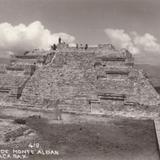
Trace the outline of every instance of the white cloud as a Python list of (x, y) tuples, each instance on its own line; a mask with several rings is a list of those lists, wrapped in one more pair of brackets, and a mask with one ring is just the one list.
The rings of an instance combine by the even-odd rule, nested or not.
[(141, 36), (134, 32), (133, 34), (134, 36), (133, 40), (135, 45), (138, 47), (142, 48), (144, 51), (155, 52), (160, 52), (160, 45), (157, 41), (156, 37), (155, 37), (152, 35), (148, 33), (146, 33), (142, 36)]
[(51, 44), (56, 43), (58, 42), (58, 38), (61, 37), (63, 41), (64, 41), (67, 43), (73, 43), (75, 39), (76, 38), (66, 33), (61, 32), (59, 33), (52, 33), (47, 29), (45, 28), (41, 22), (37, 21), (35, 21), (27, 26), (23, 24), (21, 24), (14, 26), (12, 24), (8, 23), (0, 23), (0, 56), (7, 56), (14, 53), (19, 54), (20, 54), (26, 51), (27, 50), (31, 50), (37, 48), (41, 48), (45, 49), (49, 48)]
[(136, 32), (130, 32), (128, 33), (121, 29), (112, 29), (108, 28), (104, 30), (110, 42), (116, 45), (117, 47), (122, 48), (127, 48), (130, 52), (134, 54), (145, 53), (156, 53), (160, 54), (160, 45), (157, 40), (153, 35), (149, 33), (145, 33), (144, 35), (140, 35)]
[(132, 41), (132, 37), (123, 30), (121, 29), (105, 29), (105, 32), (111, 42), (112, 43), (114, 44), (120, 48), (126, 48), (131, 51), (131, 52), (135, 54), (139, 52), (139, 49), (135, 47), (135, 46)]

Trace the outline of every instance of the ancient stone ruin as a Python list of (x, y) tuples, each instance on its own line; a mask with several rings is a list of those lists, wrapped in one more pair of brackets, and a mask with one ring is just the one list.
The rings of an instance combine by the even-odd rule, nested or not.
[[(156, 130), (155, 134), (160, 145), (160, 123), (159, 119), (160, 97), (145, 73), (134, 66), (134, 59), (131, 53), (125, 49), (116, 49), (112, 44), (102, 44), (97, 46), (79, 45), (72, 47), (64, 43), (59, 40), (59, 45), (54, 44), (49, 51), (39, 50), (34, 50), (29, 52), (25, 52), (24, 55), (17, 55), (13, 56), (10, 63), (0, 68), (0, 132), (0, 144), (4, 146), (13, 146), (17, 145), (25, 147), (29, 141), (33, 141), (40, 140), (40, 142), (47, 142), (50, 147), (52, 143), (59, 144), (61, 150), (72, 151), (66, 144), (71, 141), (74, 147), (83, 144), (88, 148), (93, 144), (98, 144), (100, 149), (100, 154), (102, 149), (108, 153), (103, 146), (103, 140), (100, 135), (104, 135), (109, 129), (99, 132), (99, 129), (107, 128), (106, 123), (111, 131), (109, 135), (110, 143), (107, 139), (103, 139), (107, 142), (106, 149), (111, 144), (116, 147), (116, 155), (117, 153), (117, 146), (122, 144), (124, 153), (130, 142), (132, 148), (128, 148), (133, 151), (135, 147), (139, 149), (137, 142), (133, 145), (132, 140), (137, 141), (137, 135), (141, 135), (143, 140), (142, 149), (149, 144), (145, 142), (146, 135), (148, 136), (148, 125), (151, 121), (146, 121), (143, 130), (134, 131), (142, 127), (137, 125), (140, 121), (131, 123), (126, 123), (131, 117), (137, 119), (145, 118), (154, 120), (153, 126), (150, 130)], [(114, 138), (110, 138), (110, 134), (117, 135), (121, 129), (120, 134), (126, 132), (120, 141), (120, 136), (115, 143)], [(117, 123), (118, 127), (114, 129), (113, 124)], [(125, 137), (129, 134), (131, 129), (132, 136)], [(111, 117), (116, 119), (111, 124)], [(124, 122), (124, 116), (129, 117)], [(67, 136), (67, 142), (63, 137)], [(122, 117), (117, 119), (117, 115)], [(61, 138), (57, 138), (59, 133)], [(95, 128), (95, 125), (99, 127), (100, 128)], [(94, 128), (93, 132), (90, 127)], [(82, 143), (78, 142), (82, 139)], [(94, 143), (89, 143), (93, 140)], [(61, 131), (66, 130), (65, 133)], [(127, 138), (127, 144), (125, 140)]]
[[(37, 50), (27, 52), (23, 55), (15, 55), (11, 60), (10, 64), (4, 65), (0, 71), (0, 100), (1, 116), (9, 116), (17, 118), (23, 119), (34, 116), (55, 120), (58, 112), (61, 118), (61, 113), (63, 113), (62, 118), (67, 113), (85, 114), (108, 115), (115, 115), (120, 114), (124, 116), (142, 117), (155, 119), (154, 118), (159, 117), (160, 97), (153, 87), (150, 81), (145, 73), (134, 66), (134, 59), (131, 53), (124, 49), (117, 50), (112, 44), (102, 44), (97, 46), (79, 45), (72, 47), (60, 41), (58, 45), (53, 45), (49, 51)], [(1, 143), (5, 143), (26, 138), (31, 138), (36, 135), (35, 131), (29, 129), (26, 124), (15, 124), (13, 120), (9, 120), (6, 125), (5, 119), (1, 119), (2, 132), (0, 138)]]
[[(57, 46), (44, 56), (40, 56), (44, 64), (39, 66), (29, 78), (23, 87), (20, 96), (18, 96), (18, 102), (23, 105), (28, 105), (35, 108), (54, 108), (58, 100), (58, 106), (63, 110), (69, 112), (74, 112), (106, 114), (109, 111), (116, 111), (131, 108), (140, 108), (147, 109), (145, 108), (157, 109), (159, 108), (160, 98), (158, 94), (152, 86), (150, 81), (142, 70), (139, 70), (134, 67), (134, 60), (131, 53), (124, 49), (118, 50), (110, 44), (99, 45), (95, 47), (84, 46), (69, 47), (69, 45), (60, 42)], [(39, 60), (35, 63), (38, 64)]]
[(144, 72), (134, 67), (134, 60), (132, 54), (128, 51), (124, 49), (119, 50), (110, 44), (103, 44), (93, 47), (86, 45), (76, 45), (76, 47), (71, 47), (67, 44), (59, 42), (59, 44), (53, 46), (51, 50), (47, 51), (41, 50), (36, 50), (29, 52), (27, 52), (23, 55), (17, 55), (13, 57), (10, 64), (4, 67), (0, 74), (0, 102), (4, 105), (9, 103), (13, 105), (29, 106), (34, 108), (53, 109), (56, 105), (64, 111), (69, 112), (105, 114), (109, 111), (125, 110), (129, 108), (154, 109), (159, 109), (160, 99), (159, 95), (155, 90)]
[(50, 62), (49, 59), (50, 61), (53, 57), (55, 55), (50, 51), (33, 50), (33, 51), (25, 53), (23, 54), (25, 55), (18, 55), (12, 56), (10, 63), (6, 65), (1, 65), (0, 68), (0, 103), (4, 105), (6, 103), (17, 103), (25, 86), (28, 81), (37, 69), (38, 69)]

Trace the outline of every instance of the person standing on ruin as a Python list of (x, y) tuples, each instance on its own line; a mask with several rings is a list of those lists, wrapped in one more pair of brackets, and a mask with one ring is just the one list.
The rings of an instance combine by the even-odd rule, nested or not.
[(62, 40), (60, 36), (58, 40), (59, 44), (61, 44)]

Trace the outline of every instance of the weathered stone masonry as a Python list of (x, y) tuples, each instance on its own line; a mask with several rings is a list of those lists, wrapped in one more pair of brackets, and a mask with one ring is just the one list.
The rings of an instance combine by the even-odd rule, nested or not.
[(108, 111), (117, 110), (124, 107), (130, 106), (134, 107), (135, 105), (144, 106), (154, 106), (158, 107), (160, 100), (159, 96), (148, 80), (144, 75), (143, 71), (134, 68), (134, 63), (132, 55), (126, 50), (119, 50), (115, 49), (112, 45), (100, 45), (96, 47), (82, 48), (70, 47), (64, 44), (60, 44), (55, 51), (55, 55), (53, 60), (48, 65), (44, 65), (42, 68), (38, 69), (28, 82), (25, 87), (20, 98), (22, 103), (30, 104), (34, 106), (49, 107), (54, 107), (54, 103), (58, 100), (60, 100), (59, 108), (60, 107), (65, 110), (70, 111), (98, 113), (104, 113), (104, 114)]
[(1, 71), (0, 72), (0, 102), (2, 102), (2, 104), (5, 104), (5, 102), (14, 103), (12, 102), (17, 103), (26, 84), (31, 77), (38, 68), (42, 68), (41, 67), (50, 63), (53, 58), (54, 54), (51, 50), (47, 51), (33, 50), (35, 51), (28, 52), (23, 55), (18, 55), (12, 56), (12, 58), (9, 64), (3, 65), (0, 66)]

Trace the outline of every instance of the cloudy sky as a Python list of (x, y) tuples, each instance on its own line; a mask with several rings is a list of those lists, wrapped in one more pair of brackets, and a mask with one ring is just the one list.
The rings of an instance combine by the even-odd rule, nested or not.
[(59, 36), (68, 43), (77, 43), (75, 42), (92, 44), (107, 43), (112, 43), (119, 48), (128, 48), (136, 57), (138, 63), (146, 63), (160, 65), (160, 4), (160, 0), (0, 0), (0, 56), (7, 56), (14, 53), (20, 53), (35, 48), (48, 48), (51, 43), (56, 43)]

